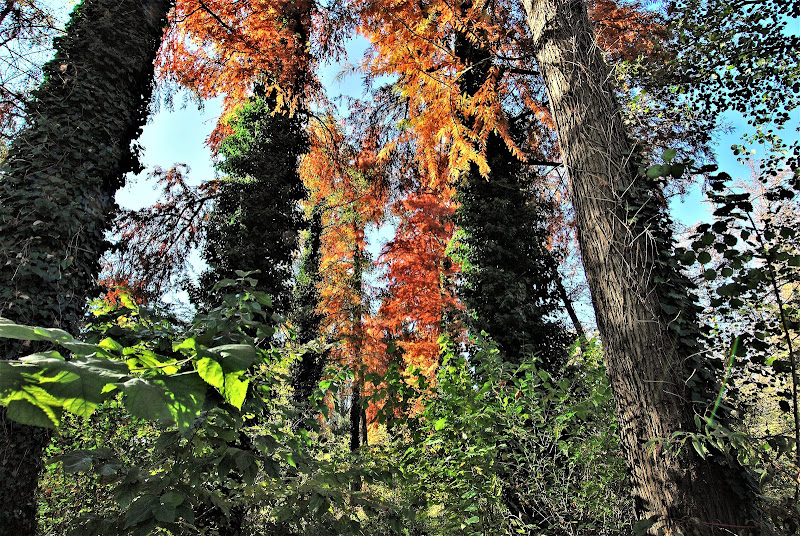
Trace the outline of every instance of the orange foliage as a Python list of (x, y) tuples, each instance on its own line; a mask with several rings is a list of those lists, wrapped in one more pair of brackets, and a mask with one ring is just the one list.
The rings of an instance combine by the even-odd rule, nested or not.
[[(465, 96), (460, 85), (463, 75), (475, 66), (466, 64), (453, 50), (452, 39), (456, 33), (463, 35), (478, 47), (511, 42), (508, 35), (518, 35), (519, 21), (512, 18), (513, 13), (499, 8), (491, 16), (483, 10), (483, 3), (479, 2), (469, 8), (456, 8), (447, 1), (413, 2), (402, 0), (356, 0), (355, 4), (360, 12), (360, 32), (372, 42), (372, 50), (365, 61), (365, 68), (371, 76), (399, 77), (398, 89), (406, 103), (408, 116), (397, 143), (414, 140), (427, 177), (432, 181), (443, 178), (439, 172), (439, 154), (448, 154), (450, 170), (464, 169), (472, 161), (480, 163), (482, 173), (489, 172), (485, 162), (480, 156), (481, 146), (492, 131), (499, 131), (509, 141), (503, 109), (503, 96), (515, 94), (527, 87), (515, 85), (516, 80), (505, 76), (506, 65), (493, 65), (483, 85), (473, 96)], [(531, 100), (529, 95), (517, 94), (519, 98)], [(437, 188), (439, 184), (432, 182), (428, 187)], [(511, 147), (521, 156), (515, 145)]]
[(393, 211), (400, 219), (394, 239), (385, 246), (378, 263), (385, 266), (386, 295), (379, 309), (380, 326), (402, 351), (404, 364), (419, 370), (432, 382), (435, 378), (439, 359), (439, 338), (443, 333), (443, 323), (446, 313), (460, 308), (451, 283), (459, 267), (448, 258), (447, 249), (453, 234), (453, 218), (455, 207), (452, 198), (453, 192), (448, 190), (438, 192), (421, 190), (412, 192), (394, 204)]
[[(321, 278), (319, 311), (323, 315), (322, 330), (327, 339), (340, 342), (331, 352), (331, 359), (357, 371), (382, 372), (386, 349), (381, 333), (373, 327), (368, 299), (370, 295), (365, 275), (371, 265), (366, 250), (365, 229), (382, 218), (386, 199), (385, 177), (378, 168), (366, 168), (372, 158), (370, 149), (355, 150), (333, 118), (328, 116), (318, 123), (312, 123), (310, 130), (310, 152), (303, 158), (300, 168), (301, 176), (309, 192), (308, 206), (323, 205), (322, 255), (320, 269)], [(362, 386), (362, 394), (369, 397), (373, 386), (363, 385), (363, 376), (355, 378)]]
[[(518, 114), (531, 113), (539, 124), (527, 142), (528, 150), (537, 150), (553, 159), (554, 145), (544, 146), (538, 142), (553, 135), (554, 125), (548, 111), (542, 82), (533, 61), (534, 53), (528, 36), (529, 32), (520, 2), (488, 2), (484, 0), (453, 2), (446, 0), (352, 0), (359, 13), (359, 31), (371, 41), (373, 47), (364, 62), (364, 69), (373, 77), (385, 76), (397, 78), (397, 88), (405, 102), (408, 114), (395, 143), (415, 141), (419, 157), (432, 181), (436, 178), (437, 154), (444, 152), (449, 155), (449, 168), (453, 174), (468, 168), (470, 162), (476, 163), (484, 176), (489, 170), (483, 154), (488, 136), (493, 132), (499, 133), (516, 157), (526, 161), (526, 156), (509, 136), (507, 113)], [(598, 43), (615, 59), (630, 59), (653, 50), (664, 29), (658, 17), (636, 2), (619, 3), (614, 0), (595, 0), (591, 12), (595, 20)], [(461, 58), (456, 49), (459, 39), (466, 41), (485, 57), (478, 65)], [(477, 71), (484, 74), (479, 87), (465, 91), (464, 79)]]
[(659, 41), (666, 38), (666, 27), (658, 14), (652, 11), (648, 11), (640, 1), (628, 1), (623, 4), (614, 0), (594, 0), (589, 7), (589, 15), (595, 26), (595, 37), (601, 48), (607, 52), (613, 61), (632, 60), (642, 55), (649, 55), (655, 52)]
[(291, 112), (296, 111), (310, 93), (317, 91), (319, 84), (313, 75), (314, 61), (310, 51), (310, 37), (315, 4), (312, 0), (177, 0), (157, 64), (161, 77), (173, 81), (205, 98), (224, 95), (223, 116), (209, 141), (214, 146), (226, 135), (225, 118), (250, 95), (254, 82), (264, 83), (268, 90), (275, 92), (278, 107), (286, 106)]

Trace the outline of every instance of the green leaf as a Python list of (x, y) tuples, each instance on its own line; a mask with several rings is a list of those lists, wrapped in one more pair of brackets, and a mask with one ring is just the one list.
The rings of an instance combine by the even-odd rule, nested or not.
[(705, 446), (697, 437), (693, 436), (692, 439), (692, 444), (695, 450), (701, 457), (701, 458), (705, 459), (708, 454), (708, 452)]
[(479, 517), (477, 516), (473, 516), (465, 521), (466, 524), (474, 524), (479, 522)]
[(676, 156), (677, 154), (677, 150), (670, 148), (665, 150), (662, 154), (662, 159), (663, 161), (668, 163), (672, 161)]
[(676, 163), (671, 165), (670, 175), (675, 179), (680, 179), (683, 175), (685, 171), (685, 165), (680, 163)]
[(175, 505), (169, 504), (162, 504), (153, 510), (153, 517), (157, 520), (166, 523), (174, 523), (176, 516), (176, 509)]
[(698, 254), (697, 259), (700, 264), (706, 264), (710, 262), (711, 260), (711, 254), (705, 251), (703, 251)]
[(53, 329), (20, 325), (8, 319), (0, 317), (0, 338), (7, 338), (19, 340), (42, 341), (51, 341), (55, 342), (61, 340), (73, 340), (73, 337), (65, 331), (58, 329)]
[(43, 406), (24, 399), (18, 399), (9, 401), (7, 408), (7, 417), (19, 423), (47, 428), (56, 428), (60, 423), (61, 407)]
[(103, 349), (115, 352), (122, 352), (123, 348), (121, 344), (110, 338), (105, 338), (98, 343), (97, 346)]
[(181, 431), (186, 430), (194, 421), (200, 413), (205, 397), (207, 385), (195, 371), (172, 375), (163, 375), (153, 379), (153, 383), (160, 384), (164, 387), (164, 393), (169, 411)]
[(90, 452), (84, 451), (72, 451), (59, 456), (54, 457), (49, 460), (52, 462), (61, 462), (65, 472), (71, 474), (88, 471), (91, 467), (94, 458)]
[(447, 426), (447, 419), (445, 418), (439, 418), (434, 424), (434, 430), (439, 431), (443, 429)]
[(256, 349), (252, 345), (242, 344), (230, 344), (208, 349), (208, 352), (216, 356), (219, 356), (219, 360), (222, 364), (226, 372), (230, 372), (243, 371), (249, 369), (255, 362), (258, 355)]
[(40, 367), (41, 371), (36, 376), (39, 386), (60, 402), (64, 409), (81, 417), (88, 418), (113, 389), (106, 389), (109, 384), (114, 384), (127, 377), (127, 368), (125, 364), (118, 361), (92, 357), (75, 357), (67, 362), (57, 351), (23, 357), (22, 362)]
[(649, 529), (653, 527), (659, 518), (659, 515), (654, 515), (649, 518), (640, 520), (636, 522), (631, 526), (635, 535), (645, 535)]
[(171, 490), (161, 495), (160, 500), (161, 504), (169, 504), (176, 507), (183, 503), (186, 498), (186, 494), (182, 492), (174, 490)]
[(224, 385), (221, 393), (229, 403), (238, 409), (241, 409), (245, 399), (249, 382), (246, 380), (242, 381), (240, 378), (242, 373), (240, 372), (231, 373), (225, 374), (224, 381)]
[(646, 173), (647, 177), (651, 179), (655, 179), (659, 177), (665, 176), (668, 172), (669, 166), (661, 165), (657, 164), (649, 167)]
[(124, 528), (129, 528), (142, 522), (151, 517), (152, 508), (158, 499), (153, 495), (145, 495), (136, 499), (129, 507), (125, 514), (125, 521)]
[(121, 388), (125, 394), (123, 401), (124, 405), (132, 415), (145, 419), (154, 421), (169, 420), (171, 415), (166, 402), (163, 388), (146, 381), (141, 378), (134, 378), (122, 383)]
[(201, 378), (209, 384), (221, 391), (224, 387), (225, 379), (224, 373), (221, 365), (216, 361), (207, 357), (205, 357), (198, 360), (195, 364), (198, 373)]

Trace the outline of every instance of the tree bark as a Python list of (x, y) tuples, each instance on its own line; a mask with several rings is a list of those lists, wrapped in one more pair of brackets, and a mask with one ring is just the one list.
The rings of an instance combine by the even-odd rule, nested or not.
[[(21, 323), (62, 328), (77, 334), (84, 314), (87, 299), (93, 294), (101, 256), (107, 246), (104, 235), (117, 208), (113, 197), (129, 171), (138, 170), (137, 151), (130, 147), (145, 122), (152, 91), (154, 64), (171, 0), (86, 0), (76, 8), (64, 35), (55, 41), (56, 57), (44, 67), (45, 79), (28, 106), (28, 125), (12, 143), (0, 177), (0, 315)], [(35, 493), (44, 449), (50, 437), (46, 430), (11, 422), (2, 407), (0, 419), (0, 535), (28, 536), (35, 533), (36, 519)], [(14, 359), (36, 348), (0, 340), (0, 359)]]
[[(701, 459), (688, 444), (679, 452), (662, 450), (663, 443), (648, 444), (652, 439), (669, 438), (674, 431), (695, 431), (694, 412), (686, 384), (689, 355), (677, 341), (662, 310), (662, 300), (653, 273), (658, 271), (659, 243), (652, 239), (659, 220), (632, 217), (626, 208), (632, 192), (653, 186), (642, 184), (632, 144), (627, 139), (620, 108), (616, 100), (610, 71), (594, 38), (585, 3), (578, 0), (523, 0), (537, 61), (549, 95), (550, 109), (556, 123), (563, 159), (568, 172), (580, 246), (603, 343), (609, 377), (614, 391), (622, 443), (632, 476), (635, 505), (640, 518), (658, 518), (651, 531), (663, 530), (665, 534), (713, 534), (712, 524), (743, 526), (750, 524), (749, 484), (740, 468), (726, 465), (724, 460)], [(659, 203), (657, 189), (649, 203)]]

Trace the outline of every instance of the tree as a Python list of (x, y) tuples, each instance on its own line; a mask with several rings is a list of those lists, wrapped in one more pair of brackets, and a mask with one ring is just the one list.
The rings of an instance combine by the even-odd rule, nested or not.
[(458, 237), (463, 267), (463, 286), (458, 290), (465, 306), (476, 314), (470, 326), (477, 332), (485, 331), (495, 340), (502, 354), (510, 363), (519, 363), (524, 355), (533, 354), (540, 358), (544, 369), (555, 374), (564, 363), (569, 340), (563, 324), (553, 317), (561, 301), (556, 285), (557, 269), (555, 260), (546, 247), (547, 231), (541, 208), (526, 190), (529, 183), (523, 175), (523, 164), (512, 155), (502, 140), (496, 135), (489, 138), (486, 149), (487, 160), (491, 170), (488, 177), (482, 177), (474, 164), (459, 183), (457, 221), (461, 232)]
[(220, 181), (213, 209), (205, 225), (205, 243), (203, 256), (210, 268), (200, 276), (197, 300), (207, 305), (220, 299), (211, 290), (220, 279), (234, 279), (236, 270), (260, 272), (252, 276), (258, 280), (257, 290), (271, 295), (277, 311), (287, 313), (291, 296), (292, 262), (300, 231), (304, 224), (299, 202), (304, 198), (306, 193), (298, 172), (299, 159), (307, 151), (308, 143), (304, 128), (304, 119), (298, 114), (274, 113), (274, 99), (265, 95), (259, 86), (251, 100), (237, 111), (230, 124), (231, 133), (221, 143), (217, 151), (221, 158), (217, 168), (228, 177)]
[[(290, 317), (291, 324), (294, 329), (298, 343), (307, 344), (321, 336), (321, 328), (324, 318), (318, 309), (320, 305), (320, 285), (322, 280), (320, 272), (323, 227), (322, 222), (322, 205), (314, 205), (311, 212), (308, 234), (304, 242), (304, 250), (296, 278)], [(298, 418), (300, 426), (304, 426), (304, 419), (314, 417), (310, 413), (309, 400), (322, 377), (323, 369), (329, 357), (327, 351), (318, 353), (308, 349), (301, 357), (292, 370), (293, 399), (299, 413)]]
[(434, 382), (439, 364), (439, 338), (452, 329), (454, 313), (460, 308), (455, 292), (455, 279), (459, 266), (449, 258), (448, 247), (453, 236), (455, 206), (451, 189), (443, 191), (425, 191), (417, 184), (414, 189), (393, 203), (392, 211), (398, 220), (394, 238), (385, 245), (379, 259), (379, 266), (385, 267), (384, 289), (377, 319), (380, 329), (401, 351), (404, 370), (410, 368), (423, 374), (429, 382)]
[(119, 238), (104, 259), (100, 285), (108, 290), (106, 297), (113, 299), (123, 288), (138, 304), (155, 303), (182, 274), (193, 250), (202, 244), (205, 225), (211, 214), (211, 207), (218, 194), (220, 180), (207, 181), (195, 187), (187, 183), (188, 166), (178, 164), (167, 170), (157, 167), (149, 174), (148, 179), (157, 182), (162, 188), (162, 195), (156, 204), (137, 210), (121, 210), (114, 221), (113, 234)]
[(29, 98), (31, 93), (41, 82), (41, 65), (47, 58), (42, 56), (48, 51), (53, 37), (60, 34), (63, 30), (59, 25), (53, 6), (39, 0), (3, 0), (0, 4), (0, 143), (4, 152), (8, 144), (24, 123), (26, 102)]
[(386, 192), (383, 175), (379, 167), (373, 167), (374, 160), (368, 157), (369, 149), (357, 150), (348, 140), (340, 125), (329, 114), (311, 128), (311, 148), (301, 165), (301, 174), (309, 191), (309, 203), (323, 210), (320, 267), (319, 310), (323, 318), (321, 329), (324, 338), (339, 343), (331, 349), (330, 358), (332, 362), (342, 365), (354, 373), (350, 393), (350, 447), (355, 453), (367, 439), (366, 414), (362, 406), (362, 398), (371, 395), (371, 386), (365, 384), (364, 370), (372, 370), (385, 354), (382, 339), (371, 326), (368, 285), (364, 275), (372, 264), (366, 249), (365, 228), (382, 218)]
[(670, 257), (670, 236), (657, 188), (639, 173), (635, 150), (627, 137), (605, 60), (596, 45), (584, 3), (553, 0), (523, 0), (539, 66), (547, 88), (550, 110), (557, 126), (564, 164), (570, 176), (570, 189), (581, 250), (606, 356), (609, 376), (615, 394), (622, 441), (632, 476), (637, 513), (656, 522), (650, 530), (662, 529), (668, 535), (690, 530), (697, 534), (710, 533), (714, 524), (745, 526), (752, 517), (752, 490), (736, 461), (715, 456), (703, 457), (688, 448), (654, 457), (649, 442), (666, 441), (674, 432), (695, 430), (694, 419), (704, 411), (692, 403), (695, 399), (687, 382), (693, 368), (696, 376), (709, 373), (707, 363), (692, 360), (698, 333), (696, 310), (680, 272)]
[[(124, 181), (124, 173), (139, 169), (136, 148), (131, 146), (144, 124), (152, 90), (154, 59), (160, 43), (170, 2), (166, 0), (87, 0), (77, 7), (63, 37), (56, 39), (56, 56), (44, 67), (45, 79), (27, 106), (28, 125), (11, 144), (0, 184), (0, 315), (19, 322), (64, 328), (78, 332), (88, 297), (94, 293), (100, 257), (107, 246), (104, 235), (115, 212), (114, 194)], [(34, 493), (41, 464), (41, 453), (50, 436), (39, 429), (11, 423), (3, 412), (0, 430), (0, 501), (3, 505), (0, 523), (4, 534), (33, 534), (35, 523)], [(4, 359), (14, 359), (22, 349), (19, 344), (5, 342), (0, 350)], [(12, 403), (6, 412), (13, 419), (15, 408)]]
[(231, 2), (223, 0), (177, 0), (173, 16), (174, 23), (165, 38), (158, 62), (161, 77), (190, 89), (202, 98), (224, 96), (223, 113), (209, 140), (214, 147), (230, 132), (226, 119), (250, 98), (254, 84), (263, 83), (265, 74), (270, 77), (264, 88), (265, 93), (274, 95), (273, 108), (293, 114), (304, 109), (310, 95), (318, 91), (319, 85), (313, 73), (314, 60), (309, 42), (312, 36), (312, 17), (318, 10), (313, 0), (253, 0), (245, 2)]

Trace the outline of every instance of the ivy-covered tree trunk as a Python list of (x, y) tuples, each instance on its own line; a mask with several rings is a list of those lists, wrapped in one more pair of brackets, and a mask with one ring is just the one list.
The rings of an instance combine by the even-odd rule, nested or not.
[(523, 0), (538, 62), (549, 96), (550, 110), (556, 122), (564, 163), (568, 172), (580, 246), (606, 357), (608, 372), (615, 395), (622, 442), (632, 475), (636, 511), (642, 518), (658, 518), (651, 531), (663, 530), (666, 535), (713, 533), (713, 524), (745, 526), (751, 513), (750, 486), (742, 470), (715, 456), (703, 459), (688, 445), (678, 455), (665, 449), (667, 443), (660, 443), (653, 449), (650, 440), (669, 439), (675, 431), (697, 431), (694, 422), (695, 408), (691, 401), (697, 391), (692, 389), (688, 377), (710, 377), (701, 361), (692, 359), (699, 330), (692, 313), (692, 301), (676, 266), (670, 263), (671, 238), (657, 189), (640, 176), (633, 146), (628, 139), (608, 67), (594, 39), (584, 2), (572, 0)]
[[(564, 325), (550, 316), (559, 306), (555, 283), (558, 276), (555, 260), (545, 247), (547, 233), (541, 211), (526, 190), (525, 165), (513, 154), (499, 134), (491, 133), (483, 146), (490, 171), (488, 177), (481, 176), (477, 165), (473, 163), (457, 185), (458, 208), (455, 220), (460, 231), (458, 256), (462, 266), (464, 283), (458, 292), (466, 308), (476, 313), (474, 319), (468, 321), (475, 334), (485, 330), (497, 344), (505, 361), (519, 364), (526, 355), (536, 354), (548, 371), (558, 371), (564, 363), (569, 342)], [(489, 51), (466, 34), (458, 33), (455, 39), (455, 53), (468, 67), (459, 80), (461, 93), (472, 99), (485, 84), (496, 78)], [(461, 3), (461, 10), (468, 10), (472, 5), (471, 1)], [(521, 130), (517, 125), (511, 125), (512, 136)], [(464, 116), (463, 121), (468, 124), (472, 119)]]
[[(320, 268), (322, 249), (322, 205), (315, 205), (311, 213), (308, 237), (305, 242), (304, 251), (296, 281), (291, 318), (291, 322), (295, 330), (298, 343), (307, 344), (319, 336), (322, 317), (318, 310), (320, 301), (319, 286), (321, 281)], [(292, 372), (293, 401), (298, 411), (298, 428), (304, 428), (304, 419), (313, 418), (308, 401), (321, 379), (328, 352), (317, 353), (307, 352), (301, 356), (301, 360), (294, 365)]]
[[(116, 209), (114, 197), (127, 172), (140, 170), (136, 148), (132, 146), (145, 121), (152, 91), (155, 58), (162, 36), (171, 0), (86, 0), (75, 9), (65, 35), (55, 40), (56, 57), (44, 67), (45, 79), (27, 107), (28, 124), (11, 145), (0, 178), (0, 315), (21, 323), (63, 328), (74, 333), (79, 329), (88, 298), (94, 293), (100, 258), (107, 246), (104, 235)], [(42, 429), (21, 425), (8, 419), (16, 414), (13, 402), (0, 414), (0, 534), (24, 536), (35, 534), (35, 493), (44, 448), (50, 436)], [(7, 342), (0, 344), (0, 359), (12, 359), (34, 349)], [(36, 421), (36, 415), (28, 415), (27, 422)]]
[(545, 247), (546, 230), (540, 209), (524, 190), (523, 164), (513, 156), (503, 140), (494, 133), (486, 142), (486, 157), (491, 169), (489, 178), (482, 177), (474, 163), (457, 188), (457, 198), (460, 204), (457, 214), (457, 223), (463, 234), (460, 238), (464, 285), (459, 292), (466, 307), (476, 312), (476, 317), (470, 323), (475, 332), (486, 331), (497, 344), (505, 361), (518, 364), (528, 355), (535, 354), (541, 361), (541, 366), (551, 372), (558, 372), (565, 362), (569, 337), (563, 324), (551, 316), (561, 306), (555, 282), (558, 276), (555, 260)]
[(276, 310), (282, 314), (287, 313), (291, 296), (292, 263), (299, 233), (305, 223), (299, 203), (307, 194), (298, 173), (299, 159), (309, 148), (301, 114), (274, 113), (275, 99), (264, 94), (263, 87), (256, 86), (255, 95), (237, 111), (231, 125), (233, 132), (223, 140), (218, 152), (223, 158), (216, 168), (228, 176), (221, 182), (212, 214), (206, 225), (206, 242), (203, 256), (210, 268), (200, 276), (200, 290), (193, 298), (202, 304), (210, 306), (222, 300), (222, 292), (213, 292), (213, 287), (219, 280), (236, 277), (235, 271), (260, 271), (252, 275), (258, 282), (256, 289), (270, 295)]

